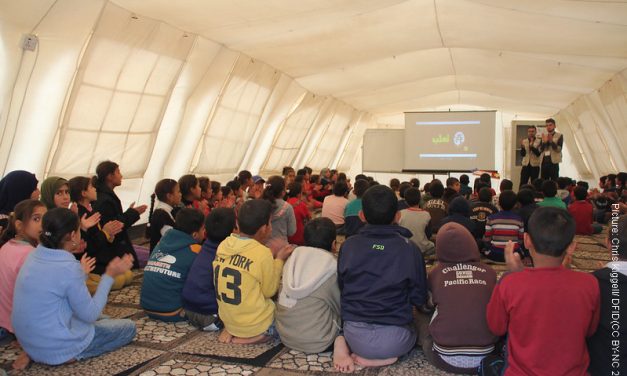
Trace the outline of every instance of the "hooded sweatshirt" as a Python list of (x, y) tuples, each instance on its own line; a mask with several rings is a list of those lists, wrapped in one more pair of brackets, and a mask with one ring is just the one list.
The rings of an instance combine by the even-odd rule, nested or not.
[(279, 285), (284, 262), (273, 258), (271, 250), (254, 239), (232, 234), (219, 245), (213, 265), (216, 294), (218, 302), (218, 313), (228, 331), (234, 336), (246, 338), (257, 336), (265, 332), (273, 322), (275, 305), (271, 299), (277, 292)]
[(436, 311), (428, 329), (433, 337), (435, 350), (443, 355), (484, 355), (491, 352), (497, 339), (489, 330), (486, 320), (486, 307), (496, 282), (496, 273), (492, 268), (480, 262), (480, 256), (476, 241), (469, 231), (459, 224), (450, 222), (441, 227), (436, 239), (436, 255), (439, 262), (430, 272), (428, 281)]
[(150, 311), (164, 313), (174, 312), (182, 307), (182, 292), (188, 273), (195, 258), (201, 247), (191, 235), (176, 229), (171, 229), (162, 238), (153, 251), (144, 270), (144, 279), (141, 294), (140, 303), (143, 309)]
[(44, 180), (41, 186), (41, 201), (46, 206), (48, 210), (55, 208), (54, 198), (56, 193), (63, 185), (67, 185), (68, 181), (63, 178), (55, 176), (51, 176)]
[(340, 293), (337, 283), (337, 261), (331, 253), (322, 249), (310, 247), (297, 247), (284, 265), (282, 286), (278, 301), (276, 316), (276, 325), (282, 341), (285, 345), (293, 349), (307, 353), (317, 353), (322, 352), (332, 345), (340, 329)]
[(427, 292), (425, 265), (420, 251), (416, 245), (408, 239), (413, 235), (406, 228), (396, 225), (375, 225), (367, 224), (358, 234), (346, 240), (341, 247), (338, 262), (338, 283), (341, 293), (342, 320), (387, 325), (403, 326), (413, 321), (412, 306), (419, 307), (426, 302)]

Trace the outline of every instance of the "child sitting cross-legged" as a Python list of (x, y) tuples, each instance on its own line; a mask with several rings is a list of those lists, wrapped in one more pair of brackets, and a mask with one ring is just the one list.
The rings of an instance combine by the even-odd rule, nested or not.
[(100, 319), (102, 311), (107, 301), (107, 297), (115, 277), (131, 269), (133, 262), (132, 255), (128, 254), (121, 258), (115, 257), (109, 263), (93, 297), (89, 293), (85, 284), (86, 274), (90, 272), (94, 265), (94, 260), (86, 258), (80, 263), (72, 253), (77, 251), (80, 241), (80, 222), (78, 216), (69, 209), (55, 208), (45, 213), (42, 219), (42, 232), (40, 236), (40, 245), (30, 254), (19, 273), (15, 286), (13, 305), (12, 323), (17, 339), (23, 348), (34, 361), (52, 365), (56, 365), (97, 356), (125, 345), (132, 341), (136, 331), (134, 322), (126, 319)]
[(285, 260), (289, 257), (293, 249), (289, 244), (281, 248), (273, 255), (270, 249), (263, 245), (272, 234), (271, 216), (274, 210), (273, 206), (269, 201), (256, 199), (245, 202), (240, 208), (237, 219), (239, 234), (233, 234), (222, 242), (218, 247), (214, 263), (214, 278), (219, 316), (226, 328), (220, 334), (219, 340), (224, 343), (251, 344), (264, 342), (277, 335), (274, 320), (275, 303), (270, 299), (277, 293)]
[(283, 343), (290, 348), (307, 353), (315, 353), (324, 352), (332, 346), (340, 330), (340, 293), (337, 284), (337, 261), (331, 252), (335, 249), (336, 231), (336, 225), (328, 218), (321, 217), (307, 223), (304, 230), (305, 245), (295, 249), (283, 268), (283, 279), (276, 312), (276, 327)]
[(397, 210), (397, 197), (390, 188), (381, 185), (368, 188), (362, 199), (363, 208), (360, 215), (367, 224), (358, 234), (346, 240), (341, 246), (338, 263), (338, 282), (341, 293), (341, 305), (344, 337), (338, 337), (333, 361), (342, 365), (349, 355), (356, 364), (364, 366), (382, 366), (392, 364), (401, 356), (408, 353), (415, 346), (416, 334), (413, 325), (412, 308), (421, 306), (426, 302), (427, 290), (425, 267), (421, 253), (417, 246), (409, 239), (412, 235), (410, 231), (396, 224), (400, 216)]
[(573, 241), (576, 227), (573, 219), (566, 210), (553, 207), (542, 207), (535, 210), (529, 220), (528, 233), (524, 233), (524, 242), (534, 261), (534, 268), (524, 268), (518, 253), (514, 253), (514, 244), (510, 241), (505, 249), (506, 262), (511, 273), (504, 275), (496, 286), (487, 307), (487, 322), (492, 333), (499, 336), (507, 335), (506, 366), (503, 375), (586, 375), (590, 357), (586, 346), (586, 338), (594, 334), (599, 322), (600, 306), (600, 295), (598, 282), (592, 275), (567, 269), (562, 265), (565, 257), (572, 254), (577, 244)]
[(199, 210), (192, 208), (183, 208), (176, 215), (174, 228), (165, 233), (153, 251), (144, 270), (144, 278), (141, 293), (140, 303), (142, 307), (151, 318), (168, 322), (174, 322), (186, 320), (183, 308), (182, 290), (193, 262), (201, 249), (200, 244), (205, 237), (204, 216)]
[(212, 264), (215, 259), (218, 245), (235, 230), (236, 222), (235, 210), (228, 208), (216, 208), (211, 211), (205, 221), (205, 230), (207, 237), (200, 252), (193, 262), (182, 291), (183, 307), (191, 324), (200, 329), (207, 331), (216, 331), (220, 328), (221, 324), (217, 317), (218, 309)]

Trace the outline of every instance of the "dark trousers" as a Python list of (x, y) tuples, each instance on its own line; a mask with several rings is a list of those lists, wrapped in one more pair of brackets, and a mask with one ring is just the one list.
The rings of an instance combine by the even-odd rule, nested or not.
[(555, 164), (551, 162), (550, 156), (545, 156), (543, 159), (541, 169), (541, 178), (545, 180), (552, 180), (556, 181), (559, 176), (559, 164)]
[(530, 165), (523, 166), (521, 172), (520, 186), (524, 185), (525, 184), (531, 184), (534, 180), (538, 178), (540, 173), (540, 166), (534, 167), (529, 164)]

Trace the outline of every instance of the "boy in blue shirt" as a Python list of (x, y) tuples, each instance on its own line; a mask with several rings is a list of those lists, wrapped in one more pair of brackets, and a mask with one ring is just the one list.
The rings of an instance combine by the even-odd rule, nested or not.
[(175, 220), (175, 227), (164, 234), (152, 253), (144, 270), (144, 279), (141, 292), (140, 305), (151, 318), (169, 322), (186, 321), (182, 300), (182, 290), (193, 261), (201, 249), (200, 243), (205, 238), (204, 215), (199, 210), (191, 208), (183, 208), (177, 214)]
[(412, 307), (421, 307), (427, 300), (427, 287), (425, 267), (421, 253), (417, 246), (408, 239), (412, 236), (410, 231), (396, 224), (399, 218), (397, 208), (398, 202), (395, 194), (390, 188), (380, 185), (368, 189), (362, 199), (363, 208), (359, 215), (366, 224), (358, 234), (346, 240), (341, 246), (338, 263), (338, 283), (341, 293), (341, 315), (344, 323), (343, 329), (345, 342), (344, 346), (335, 345), (337, 354), (333, 357), (340, 363), (341, 358), (350, 357), (354, 363), (364, 366), (382, 366), (394, 363), (401, 356), (409, 352), (415, 346), (416, 334), (413, 325)]

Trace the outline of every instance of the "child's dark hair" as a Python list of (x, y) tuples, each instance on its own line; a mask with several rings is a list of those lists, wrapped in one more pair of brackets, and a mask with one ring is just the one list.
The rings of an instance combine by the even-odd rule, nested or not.
[(238, 173), (237, 179), (240, 184), (240, 186), (244, 186), (247, 185), (248, 181), (252, 179), (252, 175), (250, 171), (244, 170), (243, 170)]
[(268, 200), (254, 199), (253, 200), (249, 200), (244, 203), (239, 210), (237, 221), (240, 232), (246, 235), (252, 236), (256, 234), (259, 229), (265, 225), (269, 224), (273, 209), (273, 205)]
[(542, 192), (542, 188), (544, 181), (545, 180), (541, 178), (537, 178), (532, 181), (532, 185), (534, 186), (536, 192)]
[(485, 183), (491, 188), (491, 178), (490, 174), (486, 173), (482, 173), (480, 176), (480, 180)]
[(470, 217), (471, 211), (470, 206), (468, 202), (464, 197), (458, 196), (451, 201), (449, 205), (448, 210), (449, 214), (459, 214), (465, 217)]
[(513, 190), (513, 183), (512, 181), (507, 179), (504, 179), (500, 182), (499, 191), (502, 192), (509, 190)]
[(230, 208), (216, 208), (209, 213), (204, 223), (206, 232), (207, 238), (215, 243), (219, 243), (229, 236), (233, 231), (236, 225), (236, 218), (235, 211)]
[(298, 169), (296, 173), (296, 176), (305, 176), (307, 174), (307, 170), (304, 168), (300, 168), (302, 169)]
[(589, 189), (589, 185), (588, 182), (584, 181), (580, 181), (582, 180), (578, 181), (577, 180), (576, 186), (579, 187), (583, 187), (587, 190), (586, 191)]
[(420, 180), (417, 178), (413, 178), (410, 180), (410, 184), (415, 188), (420, 188)]
[(239, 181), (237, 180), (232, 180), (227, 183), (226, 186), (230, 187), (231, 189), (234, 193), (238, 191), (241, 187), (241, 185)]
[(429, 182), (427, 182), (424, 186), (423, 188), (425, 193), (429, 193), (430, 195), (430, 189), (431, 183)]
[(104, 161), (99, 163), (96, 169), (96, 181), (98, 185), (106, 185), (106, 180), (109, 175), (114, 174), (119, 167), (117, 163), (110, 161)]
[(304, 175), (296, 175), (296, 178), (295, 176), (294, 181), (300, 183), (300, 184), (304, 183), (305, 179), (304, 180)]
[(210, 184), (213, 196), (214, 197), (218, 194), (221, 188), (221, 183), (217, 181), (211, 181), (211, 183)]
[(399, 179), (395, 178), (392, 178), (390, 181), (389, 185), (391, 189), (395, 190), (393, 191), (398, 191), (400, 187), (400, 183)]
[(542, 192), (545, 198), (548, 198), (555, 197), (557, 193), (557, 185), (555, 181), (551, 180), (547, 180), (542, 183)]
[(348, 186), (346, 182), (341, 180), (338, 180), (334, 185), (333, 189), (333, 193), (335, 196), (344, 197), (348, 191)]
[(72, 232), (79, 231), (79, 226), (80, 222), (78, 216), (71, 210), (64, 208), (54, 208), (47, 211), (42, 218), (42, 232), (39, 239), (42, 246), (53, 249), (61, 249), (64, 242), (68, 241)]
[(517, 200), (517, 196), (516, 193), (511, 190), (507, 190), (500, 193), (498, 201), (499, 201), (499, 205), (503, 210), (508, 211), (513, 209), (516, 204)]
[[(45, 206), (40, 200), (27, 199), (20, 202), (15, 206), (13, 211), (10, 216), (7, 228), (3, 230), (2, 234), (0, 236), (0, 248), (10, 240), (16, 237), (17, 233), (16, 222), (18, 220), (25, 224), (29, 221), (36, 208)], [(37, 246), (38, 239), (32, 239), (31, 244), (33, 247)]]
[(404, 193), (405, 195), (406, 190), (412, 187), (411, 183), (407, 182), (402, 182), (399, 188), (399, 195), (401, 198), (405, 198)]
[(309, 183), (310, 182), (312, 184), (318, 184), (320, 180), (320, 175), (310, 175)]
[(336, 239), (336, 226), (329, 218), (323, 217), (319, 217), (307, 223), (304, 228), (304, 244), (306, 246), (324, 249), (328, 251), (332, 251), (333, 243)]
[(356, 180), (356, 181), (353, 188), (353, 192), (357, 198), (361, 198), (366, 191), (369, 187), (369, 184), (367, 180), (359, 179), (360, 180)]
[(419, 189), (413, 187), (408, 189), (405, 192), (405, 200), (407, 204), (411, 207), (414, 207), (420, 204), (421, 196)]
[(448, 177), (446, 181), (446, 186), (450, 188), (451, 187), (453, 186), (457, 183), (459, 183), (459, 179), (458, 179), (454, 177)]
[(521, 186), (520, 185), (520, 190), (525, 189), (531, 190), (533, 192), (535, 191), (535, 187), (531, 184), (525, 184)]
[(148, 222), (150, 223), (153, 214), (154, 208), (155, 198), (162, 202), (166, 203), (167, 199), (167, 195), (173, 193), (174, 190), (178, 183), (175, 179), (162, 179), (156, 184), (154, 193), (151, 194), (151, 202), (150, 206)]
[(468, 185), (470, 180), (469, 181), (469, 176), (465, 174), (462, 174), (459, 179), (460, 183), (461, 184)]
[(363, 180), (368, 180), (367, 176), (364, 174), (357, 174), (355, 177), (355, 181), (360, 180), (360, 179)]
[(226, 186), (222, 186), (220, 189), (222, 193), (223, 197), (223, 199), (226, 199), (230, 193), (234, 193), (232, 189), (232, 188), (227, 185)]
[(282, 170), (282, 174), (283, 176), (287, 176), (290, 172), (295, 172), (294, 168), (290, 166), (284, 166)]
[(186, 174), (188, 175), (183, 175), (178, 181), (179, 186), (182, 196), (184, 199), (188, 197), (191, 193), (191, 190), (197, 186), (199, 182), (197, 177), (195, 175), (191, 174)]
[(535, 196), (533, 191), (525, 188), (520, 190), (517, 195), (517, 199), (521, 206), (524, 206), (532, 204), (535, 202)]
[(209, 178), (205, 176), (201, 177), (198, 178), (198, 179), (201, 190), (203, 193), (208, 191), (211, 187), (211, 182)]
[(443, 184), (439, 181), (436, 181), (432, 182), (429, 188), (429, 192), (432, 198), (436, 199), (440, 199), (443, 196), (444, 192), (444, 188)]
[(293, 182), (288, 185), (288, 193), (287, 193), (289, 198), (299, 197), (302, 192), (302, 186), (301, 184), (297, 182)]
[(577, 186), (574, 190), (574, 195), (576, 199), (582, 201), (586, 199), (587, 197), (587, 193), (588, 193), (586, 188), (579, 186)]
[(374, 225), (388, 225), (392, 223), (396, 215), (398, 208), (398, 201), (394, 192), (391, 188), (381, 185), (371, 187), (367, 190), (362, 199), (362, 209), (367, 222)]
[(82, 192), (86, 191), (91, 183), (92, 183), (92, 179), (82, 176), (72, 177), (68, 182), (68, 185), (71, 201), (76, 203), (80, 202), (83, 198), (82, 196)]
[(282, 176), (272, 176), (266, 181), (266, 186), (263, 192), (263, 199), (269, 201), (274, 207), (276, 199), (283, 197), (283, 193), (285, 189), (285, 182)]
[(576, 227), (575, 221), (567, 211), (556, 207), (540, 207), (534, 211), (529, 220), (528, 225), (528, 232), (536, 251), (541, 254), (556, 257), (562, 256), (574, 238)]
[(479, 201), (487, 203), (491, 202), (492, 198), (492, 189), (484, 185), (479, 191), (478, 196)]
[(181, 208), (176, 215), (175, 220), (175, 224), (174, 228), (190, 235), (198, 231), (203, 227), (205, 218), (203, 214), (200, 210), (193, 208)]
[(566, 189), (571, 183), (572, 181), (573, 180), (568, 177), (558, 177), (557, 182), (559, 190), (560, 189)]

